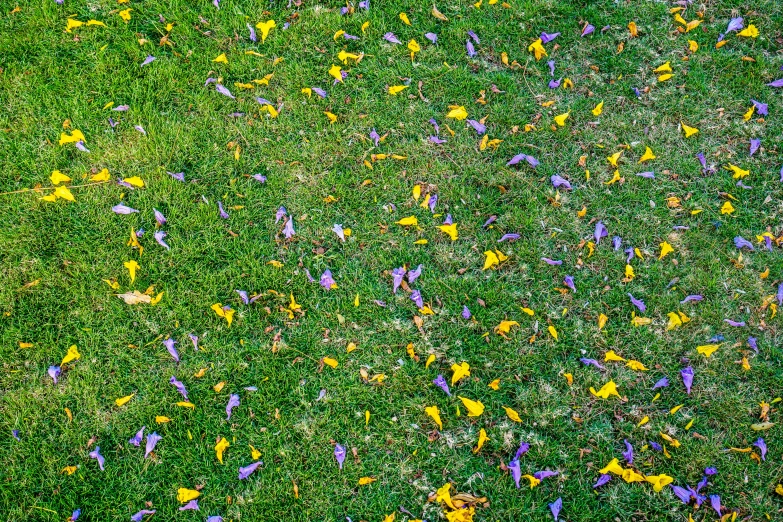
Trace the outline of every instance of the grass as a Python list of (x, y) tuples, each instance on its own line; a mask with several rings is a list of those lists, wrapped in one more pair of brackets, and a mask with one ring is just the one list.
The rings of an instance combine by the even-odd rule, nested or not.
[[(0, 516), (5, 520), (62, 520), (81, 507), (83, 520), (123, 520), (151, 505), (156, 519), (305, 520), (442, 518), (445, 508), (426, 500), (441, 485), (488, 498), (476, 510), (475, 520), (548, 519), (547, 504), (562, 496), (564, 520), (714, 520), (714, 511), (684, 505), (669, 491), (615, 479), (593, 492), (599, 469), (633, 443), (639, 473), (671, 475), (676, 485), (695, 485), (708, 465), (719, 469), (706, 489), (742, 518), (776, 517), (782, 502), (773, 490), (781, 479), (779, 429), (761, 433), (770, 449), (765, 463), (726, 449), (751, 447), (760, 404), (781, 395), (781, 322), (762, 303), (780, 284), (783, 262), (778, 250), (745, 252), (739, 268), (733, 238), (780, 232), (781, 94), (764, 85), (780, 77), (783, 12), (773, 0), (706, 2), (701, 26), (681, 35), (665, 2), (510, 1), (511, 6), (437, 3), (449, 22), (433, 19), (427, 2), (379, 2), (343, 18), (339, 2), (259, 3), (223, 1), (218, 11), (208, 2), (67, 2), (0, 4), (0, 192), (51, 186), (49, 175), (57, 168), (81, 185), (89, 172), (107, 168), (115, 179), (140, 176), (148, 186), (137, 191), (112, 183), (73, 190), (76, 202), (45, 203), (35, 191), (0, 196), (0, 390)], [(546, 50), (575, 89), (548, 90), (548, 67), (525, 50), (541, 31), (562, 33)], [(392, 295), (390, 271), (402, 265), (425, 267), (415, 285), (435, 314), (422, 317), (404, 289)], [(522, 474), (547, 469), (561, 472), (533, 489), (517, 489), (504, 468), (522, 440), (532, 445), (521, 461)], [(496, 150), (479, 150), (480, 137), (463, 123), (444, 118), (449, 105), (463, 105), (472, 119), (486, 118), (488, 136), (503, 140)], [(728, 36), (729, 44), (716, 50), (715, 43), (733, 15), (760, 28), (757, 40)], [(603, 372), (580, 364), (579, 357), (602, 358), (611, 349), (650, 368), (642, 373), (610, 361)], [(431, 381), (466, 360), (472, 373), (448, 398)], [(366, 55), (336, 87), (327, 72), (341, 49)], [(150, 459), (126, 441), (143, 425), (164, 436)], [(114, 294), (151, 287), (165, 295), (157, 306), (127, 306)], [(608, 245), (615, 234), (644, 255), (631, 262), (638, 277), (624, 283), (625, 256)], [(65, 119), (85, 134), (90, 154), (57, 144)], [(201, 487), (200, 512), (177, 512), (176, 489)], [(82, 354), (54, 385), (46, 373), (74, 343)], [(250, 42), (245, 25), (273, 18), (278, 22), (263, 45)], [(165, 213), (170, 252), (153, 242), (153, 207)], [(627, 292), (646, 301), (651, 326), (634, 327)], [(661, 431), (682, 442), (667, 458), (647, 446)], [(237, 481), (237, 468), (251, 463), (249, 443), (260, 451), (264, 465), (246, 481)], [(273, 217), (281, 205), (293, 216), (297, 235), (286, 241)], [(435, 217), (410, 196), (416, 184), (439, 197)], [(613, 379), (623, 399), (596, 400), (587, 390)], [(422, 44), (412, 63), (407, 50), (381, 39), (387, 31)], [(622, 182), (607, 186), (613, 171), (604, 157), (623, 149)], [(767, 119), (742, 120), (751, 98), (770, 104)], [(196, 409), (179, 408), (171, 375), (184, 382)], [(468, 417), (456, 394), (482, 401), (487, 411), (479, 418)], [(328, 292), (305, 277), (305, 268), (317, 278), (328, 267), (339, 287)], [(718, 333), (727, 340), (708, 360), (694, 350)], [(496, 269), (483, 271), (484, 251), (497, 248), (509, 257)], [(743, 190), (723, 167), (730, 162), (752, 171)], [(587, 255), (596, 220), (605, 222), (611, 234)], [(63, 32), (71, 14), (107, 24)], [(459, 227), (456, 242), (435, 228), (449, 212)], [(126, 245), (130, 229), (145, 229), (143, 256)], [(534, 155), (542, 165), (507, 167), (505, 162), (520, 152)], [(218, 302), (237, 310), (231, 328), (209, 308)], [(693, 392), (685, 394), (678, 372), (689, 364), (696, 370)], [(667, 332), (667, 312), (686, 312), (692, 322)], [(259, 110), (255, 95), (284, 106), (276, 119)], [(238, 98), (231, 101), (203, 83), (218, 76)], [(570, 180), (575, 190), (556, 192), (548, 181), (556, 172)], [(182, 362), (174, 363), (161, 342), (169, 335), (177, 340)], [(694, 155), (703, 150), (718, 173), (704, 177)], [(271, 74), (270, 84), (247, 92), (233, 86)], [(212, 447), (221, 436), (232, 442), (221, 466)], [(234, 289), (266, 294), (253, 305), (242, 305)], [(675, 74), (660, 84), (652, 70), (669, 60)], [(506, 339), (492, 332), (502, 319), (519, 321)], [(349, 448), (342, 473), (332, 456), (335, 442)], [(445, 425), (439, 432), (423, 408), (437, 404)], [(305, 312), (291, 320), (284, 310), (292, 293)], [(468, 29), (481, 38), (472, 59), (464, 52)], [(672, 383), (654, 403), (653, 383), (666, 374)], [(344, 244), (329, 230), (337, 222), (354, 231)], [(227, 422), (224, 409), (231, 392), (243, 401)], [(447, 144), (428, 143), (435, 117)], [(97, 444), (106, 459), (105, 472), (87, 455)], [(132, 258), (142, 266), (133, 283), (122, 264)], [(120, 201), (141, 211), (124, 217), (110, 211)], [(727, 192), (736, 197), (734, 214), (719, 213)], [(701, 129), (696, 138), (683, 139), (680, 120)], [(577, 293), (560, 293), (566, 273), (575, 277)], [(491, 438), (477, 455), (472, 452), (481, 427)], [(362, 163), (378, 153), (405, 155), (403, 159)], [(750, 137), (762, 138), (763, 151), (748, 157)], [(648, 145), (658, 157), (648, 164), (635, 164)], [(678, 305), (685, 294), (704, 294), (701, 304)], [(313, 85), (329, 91), (326, 99), (300, 93)], [(566, 126), (551, 128), (554, 115), (571, 111)], [(400, 227), (396, 220), (417, 215), (420, 227)], [(411, 85), (397, 97), (386, 94), (387, 85)], [(496, 243), (508, 231), (523, 235), (516, 243)], [(579, 38), (585, 20), (598, 27), (594, 35)], [(519, 411), (522, 424), (505, 417), (503, 405)], [(748, 321), (748, 328), (728, 328), (723, 318)], [(367, 136), (373, 127), (385, 138), (377, 148)], [(172, 46), (158, 45), (169, 21)], [(103, 109), (107, 103), (130, 105), (126, 113)], [(658, 261), (662, 240), (676, 252)], [(541, 256), (564, 260), (560, 268), (542, 264)], [(229, 220), (218, 218), (217, 201), (229, 208)], [(758, 355), (745, 344), (749, 334), (758, 338)], [(641, 170), (655, 170), (654, 181), (633, 176)], [(200, 335), (200, 350), (194, 351), (186, 334)], [(626, 25), (634, 20), (640, 36), (631, 40)], [(133, 393), (133, 400), (119, 408), (113, 400)], [(338, 28), (361, 39), (332, 38)], [(589, 111), (603, 99), (604, 113), (594, 117)], [(696, 54), (687, 52), (688, 38), (700, 43)], [(339, 367), (322, 366), (323, 357), (335, 357)], [(596, 325), (601, 312), (610, 318), (602, 331)], [(363, 476), (378, 478), (372, 485), (356, 486)], [(264, 185), (248, 177), (256, 172), (268, 176)], [(360, 370), (386, 380), (365, 382)], [(165, 173), (185, 172), (184, 185)], [(410, 28), (398, 19), (402, 10), (412, 19)], [(502, 51), (520, 67), (503, 65)], [(127, 24), (117, 13), (132, 7)], [(459, 317), (466, 304), (474, 320)], [(437, 46), (422, 36), (437, 32)], [(211, 61), (225, 52), (228, 65)], [(693, 5), (682, 16), (698, 18)], [(147, 54), (157, 61), (139, 68)], [(102, 279), (118, 280), (115, 292)], [(323, 111), (338, 115), (331, 126)], [(409, 342), (420, 360), (407, 356)]]

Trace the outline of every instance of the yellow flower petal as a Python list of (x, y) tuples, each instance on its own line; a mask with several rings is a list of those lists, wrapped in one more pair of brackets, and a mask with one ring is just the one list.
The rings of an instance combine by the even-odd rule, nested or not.
[(484, 405), (479, 401), (475, 401), (459, 396), (458, 398), (460, 399), (465, 407), (468, 411), (468, 417), (477, 417), (481, 415), (484, 411)]
[(115, 404), (119, 407), (123, 406), (131, 400), (135, 394), (130, 395), (115, 399)]
[(681, 126), (685, 135), (686, 139), (698, 133), (699, 129), (687, 125), (683, 122), (681, 120)]
[(425, 413), (433, 419), (441, 431), (443, 429), (442, 422), (440, 417), (439, 410), (437, 406), (431, 406), (425, 408)]
[(262, 38), (262, 43), (265, 41), (269, 33), (272, 28), (276, 27), (276, 24), (274, 20), (269, 20), (265, 22), (260, 22), (256, 24), (256, 28), (260, 30)]
[(418, 219), (414, 216), (410, 216), (401, 219), (395, 223), (404, 226), (414, 226), (418, 225)]
[(224, 437), (216, 444), (215, 448), (216, 456), (220, 463), (223, 464), (223, 454), (226, 449), (231, 445)]
[(479, 432), (479, 436), (476, 448), (473, 449), (473, 454), (477, 453), (480, 451), (484, 444), (488, 439), (485, 429), (481, 428)]
[(467, 362), (463, 362), (459, 364), (454, 364), (450, 367), (453, 372), (451, 382), (452, 386), (453, 386), (462, 379), (466, 377), (470, 376), (470, 367)]
[(468, 114), (464, 106), (452, 106), (450, 110), (445, 117), (458, 120), (463, 120), (467, 118)]
[(520, 423), (522, 422), (522, 420), (517, 412), (511, 408), (504, 406), (503, 407), (507, 415), (511, 420), (515, 422)]
[(76, 345), (71, 345), (68, 350), (67, 353), (61, 362), (61, 366), (67, 363), (72, 361), (77, 360), (81, 357), (81, 354), (79, 353)]
[(200, 495), (199, 491), (185, 488), (179, 488), (177, 494), (177, 500), (181, 503), (186, 503), (192, 500), (197, 499)]
[(597, 391), (592, 387), (589, 388), (590, 393), (595, 396), (600, 398), (607, 399), (612, 395), (620, 397), (616, 385), (612, 379), (601, 388), (601, 389)]

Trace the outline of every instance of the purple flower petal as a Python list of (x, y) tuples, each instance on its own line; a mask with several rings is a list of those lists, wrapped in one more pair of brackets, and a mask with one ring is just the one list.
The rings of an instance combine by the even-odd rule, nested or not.
[(163, 437), (154, 432), (147, 435), (146, 441), (145, 452), (144, 458), (147, 458), (150, 453), (154, 450), (157, 444)]
[(289, 217), (286, 221), (283, 231), (283, 233), (286, 239), (289, 239), (295, 235), (295, 231), (293, 225), (293, 218)]
[(426, 38), (434, 44), (437, 43), (437, 39), (438, 39), (436, 34), (431, 32), (425, 33), (425, 38)]
[(243, 304), (249, 304), (249, 297), (247, 292), (246, 291), (238, 289), (234, 291), (239, 295), (241, 300), (242, 300)]
[(245, 467), (240, 467), (238, 471), (239, 471), (238, 476), (239, 480), (243, 480), (248, 478), (258, 467), (262, 465), (261, 461), (252, 463)]
[(413, 290), (411, 294), (410, 299), (411, 300), (417, 305), (417, 308), (422, 309), (424, 305), (422, 296), (420, 291), (418, 290)]
[(691, 498), (691, 492), (687, 489), (676, 485), (670, 484), (672, 491), (684, 504), (688, 504)]
[(440, 145), (446, 143), (448, 141), (437, 136), (431, 136), (433, 135), (429, 136), (428, 140), (432, 143)]
[(140, 133), (146, 136), (147, 134), (146, 130), (140, 125), (134, 125), (134, 129), (138, 131)]
[(450, 397), (451, 395), (449, 387), (447, 382), (443, 375), (439, 374), (436, 379), (433, 380), (433, 383), (439, 387)]
[(100, 453), (100, 447), (96, 446), (95, 450), (89, 453), (89, 457), (98, 461), (99, 467), (101, 471), (104, 471), (104, 464), (105, 460), (104, 458)]
[(607, 474), (602, 474), (596, 482), (596, 483), (592, 485), (593, 490), (594, 489), (600, 487), (606, 484), (612, 479), (611, 475)]
[(163, 240), (167, 235), (166, 231), (161, 230), (157, 230), (153, 235), (156, 242), (168, 250), (170, 250), (170, 246)]
[(228, 402), (225, 409), (227, 416), (227, 420), (230, 420), (232, 412), (232, 410), (240, 405), (240, 397), (236, 394), (231, 394)]
[(548, 505), (553, 516), (555, 521), (556, 522), (559, 520), (559, 515), (562, 509), (562, 497), (560, 497), (552, 503), (548, 504)]
[(550, 33), (542, 32), (540, 35), (540, 39), (542, 40), (542, 44), (545, 44), (550, 42), (557, 38), (561, 33), (559, 32), (554, 33)]
[(182, 506), (177, 509), (180, 511), (198, 511), (200, 510), (197, 499), (195, 499)]
[(528, 452), (530, 448), (529, 444), (525, 442), (521, 442), (520, 445), (515, 454), (515, 458), (517, 461), (520, 457)]
[(327, 269), (321, 274), (319, 283), (326, 291), (330, 290), (334, 287), (336, 287), (336, 283), (332, 276), (331, 271)]
[(128, 442), (133, 445), (137, 447), (139, 447), (143, 439), (145, 427), (144, 425)]
[(176, 342), (173, 338), (169, 338), (165, 340), (164, 339), (163, 343), (167, 350), (175, 361), (176, 362), (180, 362), (180, 358), (178, 353), (175, 347)]
[(437, 122), (434, 118), (432, 118), (427, 121), (434, 127), (436, 134), (440, 133), (439, 132), (439, 126)]
[(656, 382), (652, 388), (652, 390), (655, 390), (659, 388), (668, 387), (670, 383), (667, 377), (663, 377)]
[(505, 233), (498, 241), (498, 243), (508, 241), (514, 241), (520, 238), (521, 236), (520, 234), (514, 233)]
[(734, 243), (737, 249), (747, 248), (748, 249), (752, 251), (756, 250), (755, 249), (750, 241), (749, 241), (745, 239), (741, 236), (736, 236), (734, 239)]
[(48, 375), (53, 379), (55, 385), (58, 381), (58, 377), (61, 375), (61, 370), (60, 366), (50, 366), (47, 371)]
[(752, 156), (757, 152), (760, 147), (761, 143), (761, 139), (756, 139), (752, 138), (750, 140), (749, 155)]
[(471, 312), (470, 311), (466, 305), (463, 305), (463, 309), (461, 315), (465, 320), (469, 320), (472, 316)]
[(638, 308), (640, 312), (644, 313), (646, 310), (646, 306), (644, 302), (640, 300), (635, 298), (632, 294), (629, 293), (627, 294), (630, 299), (631, 303)]
[(407, 271), (407, 278), (408, 282), (412, 284), (414, 282), (419, 278), (421, 274), (423, 269), (423, 265), (419, 264), (416, 269)]
[(258, 173), (251, 176), (252, 178), (261, 183), (265, 183), (267, 181), (267, 177), (266, 176), (259, 173)]
[(153, 55), (148, 55), (145, 59), (140, 65), (140, 67), (146, 66), (156, 60), (156, 57), (152, 56)]
[(596, 245), (600, 244), (600, 239), (608, 236), (608, 231), (606, 227), (602, 221), (598, 221), (595, 227), (594, 236)]
[(477, 120), (467, 119), (466, 122), (476, 131), (478, 135), (483, 135), (486, 131), (486, 126)]
[(338, 464), (340, 470), (344, 469), (343, 468), (343, 463), (346, 457), (346, 448), (339, 444), (336, 444), (334, 451), (334, 456)]
[(393, 293), (397, 293), (396, 292), (402, 282), (404, 276), (407, 270), (403, 267), (399, 267), (392, 270), (393, 286)]
[(216, 83), (216, 89), (219, 93), (232, 99), (236, 99), (234, 95), (224, 86), (218, 83)]
[(391, 43), (397, 44), (401, 44), (402, 42), (391, 32), (387, 32), (382, 38)]
[(703, 300), (703, 296), (701, 295), (696, 294), (694, 295), (689, 295), (685, 297), (681, 302), (680, 300), (680, 304), (685, 304), (691, 302), (698, 302)]
[(561, 260), (555, 260), (545, 257), (541, 257), (540, 259), (546, 263), (551, 266), (558, 266), (562, 265), (563, 261)]
[(573, 277), (567, 274), (564, 278), (564, 284), (575, 293), (577, 292), (575, 286)]
[(548, 86), (551, 89), (555, 89), (561, 86), (562, 78), (561, 78), (557, 80), (553, 80), (555, 79), (549, 81)]
[(634, 454), (632, 445), (626, 440), (628, 439), (624, 439), (624, 443), (627, 450), (622, 453), (624, 459), (625, 459), (628, 464), (633, 464), (633, 460)]
[(229, 215), (225, 210), (223, 206), (221, 201), (218, 201), (219, 215), (222, 219), (228, 219)]
[(469, 40), (466, 43), (466, 50), (469, 57), (473, 57), (477, 54), (474, 47), (473, 43)]
[(550, 180), (555, 188), (563, 188), (566, 190), (572, 190), (572, 187), (569, 181), (556, 174), (551, 176)]
[(617, 236), (613, 236), (612, 241), (612, 246), (615, 251), (619, 250), (620, 249), (622, 245), (622, 241), (621, 237)]
[(587, 358), (580, 358), (580, 362), (588, 366), (593, 366), (599, 369), (605, 369), (604, 365), (599, 364), (601, 363), (595, 359)]
[(588, 23), (587, 23), (583, 29), (580, 37), (584, 37), (594, 32), (595, 28), (594, 26)]
[(156, 513), (156, 510), (147, 510), (145, 509), (138, 512), (131, 516), (131, 521), (134, 522), (141, 522), (145, 515), (151, 515)]
[(766, 460), (765, 457), (767, 453), (768, 449), (765, 442), (763, 438), (759, 438), (756, 442), (753, 443), (753, 446), (759, 448), (761, 455), (761, 460), (764, 461)]
[(175, 378), (173, 375), (170, 379), (169, 383), (175, 386), (175, 387), (183, 397), (187, 400), (188, 400), (188, 394), (186, 389), (183, 383)]
[(210, 516), (207, 520), (206, 522), (224, 522), (223, 518), (220, 516)]
[(181, 182), (185, 182), (184, 176), (184, 172), (182, 172), (176, 173), (167, 171), (167, 174), (171, 176), (173, 178)]
[(745, 327), (746, 323), (743, 321), (736, 321), (729, 319), (724, 319), (724, 321), (728, 324), (733, 327)]
[(749, 336), (747, 340), (748, 345), (749, 345), (758, 355), (759, 351), (756, 338), (752, 336)]
[(553, 60), (549, 60), (547, 63), (548, 66), (550, 71), (550, 76), (552, 76), (554, 75), (555, 67), (555, 61)]
[(113, 108), (112, 111), (120, 112), (124, 112), (129, 110), (129, 105), (120, 105), (118, 106)]
[(767, 86), (773, 87), (775, 88), (779, 88), (783, 87), (783, 78), (776, 80), (767, 84)]
[(768, 104), (757, 101), (758, 100), (751, 99), (751, 102), (756, 109), (757, 113), (764, 116), (768, 115)]
[(71, 516), (70, 517), (67, 522), (76, 522), (79, 518), (81, 514), (81, 509), (77, 509), (73, 511)]
[(252, 25), (248, 23), (246, 26), (249, 32), (249, 39), (253, 42), (257, 42), (257, 36), (255, 31)]
[(334, 224), (331, 230), (335, 233), (342, 242), (345, 242), (345, 233), (342, 225), (340, 224)]
[(721, 503), (720, 496), (716, 494), (713, 494), (709, 496), (710, 502), (711, 507), (716, 511), (719, 517), (721, 516)]
[(469, 30), (468, 29), (467, 34), (476, 44), (480, 44), (480, 41), (476, 33), (471, 30)]
[(369, 134), (369, 138), (373, 141), (376, 147), (380, 146), (379, 145), (380, 140), (380, 136), (375, 129), (374, 127)]
[(163, 214), (159, 211), (158, 210), (153, 208), (155, 220), (160, 226), (164, 225), (167, 221), (167, 220)]
[(636, 176), (641, 177), (648, 179), (655, 179), (655, 175), (653, 171), (650, 171), (646, 172), (636, 173)]
[(693, 384), (694, 374), (693, 368), (689, 366), (680, 371), (681, 376), (684, 385), (686, 389), (686, 393), (690, 395), (692, 384)]
[(521, 488), (520, 487), (521, 471), (519, 459), (515, 458), (510, 461), (507, 467), (511, 472), (512, 478), (514, 481), (517, 489)]
[(89, 149), (86, 148), (83, 141), (79, 140), (74, 145), (77, 149), (81, 151), (86, 153), (90, 153)]
[(726, 32), (727, 33), (734, 31), (740, 31), (744, 26), (743, 17), (737, 17), (731, 19), (727, 27)]
[(433, 214), (439, 198), (437, 194), (431, 194), (430, 199), (428, 203), (428, 207)]

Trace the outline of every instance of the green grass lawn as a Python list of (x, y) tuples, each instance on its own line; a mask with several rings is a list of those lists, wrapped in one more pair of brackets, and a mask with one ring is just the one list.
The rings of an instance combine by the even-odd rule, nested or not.
[[(435, 3), (447, 21), (433, 16), (431, 2), (370, 0), (369, 9), (333, 1), (221, 2), (77, 0), (0, 1), (0, 520), (64, 521), (78, 508), (85, 521), (126, 520), (142, 510), (156, 510), (151, 520), (250, 520), (457, 521), (552, 520), (550, 504), (562, 498), (561, 520), (718, 520), (714, 502), (728, 520), (780, 520), (783, 497), (774, 492), (783, 476), (779, 403), (783, 378), (778, 287), (781, 283), (783, 90), (766, 85), (783, 77), (783, 8), (777, 0), (718, 0), (682, 7), (674, 2), (521, 0)], [(531, 489), (528, 477), (517, 488), (509, 466), (522, 442), (530, 449), (516, 460), (521, 476), (544, 470), (558, 472)], [(684, 505), (672, 486), (695, 488), (709, 466), (717, 470), (699, 490), (707, 498)], [(163, 436), (151, 453), (128, 442), (142, 426)], [(179, 511), (178, 489), (198, 490), (200, 511)], [(528, 48), (542, 32), (559, 32), (539, 61)], [(422, 265), (422, 273), (393, 292), (393, 275)], [(436, 501), (433, 494), (445, 485), (465, 503)], [(613, 458), (620, 460), (607, 484), (592, 488)], [(117, 295), (135, 291), (154, 303), (127, 304)], [(591, 393), (612, 381), (619, 393), (604, 400)], [(265, 41), (247, 28), (274, 19)], [(469, 364), (470, 374), (452, 384), (452, 365)], [(483, 403), (483, 414), (472, 417), (460, 397)], [(725, 31), (735, 17), (742, 17), (744, 31), (757, 37)], [(693, 368), (693, 389), (687, 394), (680, 371)], [(260, 460), (264, 463), (242, 481), (238, 469)], [(214, 446), (223, 438), (230, 444), (219, 463)], [(226, 407), (233, 393), (241, 401), (227, 421)], [(58, 143), (77, 129), (85, 143)], [(450, 396), (432, 382), (439, 374), (449, 382)], [(696, 156), (701, 152), (716, 170), (704, 172)], [(335, 456), (337, 444), (348, 454), (340, 471)], [(484, 271), (487, 251), (503, 259)], [(179, 362), (167, 351), (165, 340), (175, 339)], [(173, 376), (187, 388), (187, 401), (170, 382)], [(755, 251), (735, 247), (738, 235), (752, 243)], [(335, 65), (347, 73), (341, 83), (329, 74)], [(60, 364), (73, 344), (81, 357)], [(337, 224), (352, 232), (342, 241), (332, 229)], [(120, 215), (111, 209), (120, 203), (138, 211)], [(105, 460), (104, 471), (90, 454), (98, 447)], [(424, 410), (436, 405), (443, 428)], [(328, 269), (337, 287), (318, 283)], [(516, 164), (506, 165), (520, 153), (536, 158)], [(53, 171), (69, 189), (54, 191)], [(750, 155), (750, 139), (761, 139), (760, 150)], [(643, 312), (632, 304), (629, 294), (647, 304)], [(718, 344), (709, 358), (696, 349)], [(730, 164), (750, 173), (735, 179)], [(656, 158), (639, 164), (648, 146)], [(246, 305), (236, 289), (258, 299)], [(668, 328), (672, 312), (685, 323)], [(600, 220), (608, 236), (593, 237)], [(553, 187), (554, 174), (572, 185)], [(489, 439), (475, 452), (481, 429)], [(124, 263), (138, 264), (134, 281)], [(766, 441), (765, 461), (754, 442)], [(60, 366), (57, 384), (47, 373)], [(686, 139), (685, 125), (700, 131)], [(628, 464), (625, 440), (635, 452)], [(680, 304), (688, 294), (704, 299)], [(605, 360), (610, 350), (625, 360)], [(167, 220), (157, 226), (154, 208)], [(665, 376), (670, 386), (652, 389)], [(663, 243), (674, 250), (660, 258)]]

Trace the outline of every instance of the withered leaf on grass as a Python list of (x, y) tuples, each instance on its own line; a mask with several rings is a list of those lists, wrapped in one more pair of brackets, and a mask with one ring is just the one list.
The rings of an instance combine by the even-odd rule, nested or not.
[(142, 293), (135, 289), (134, 291), (121, 294), (117, 294), (118, 297), (124, 300), (126, 304), (132, 305), (144, 303), (145, 304), (151, 304), (152, 300), (152, 297), (148, 295)]

